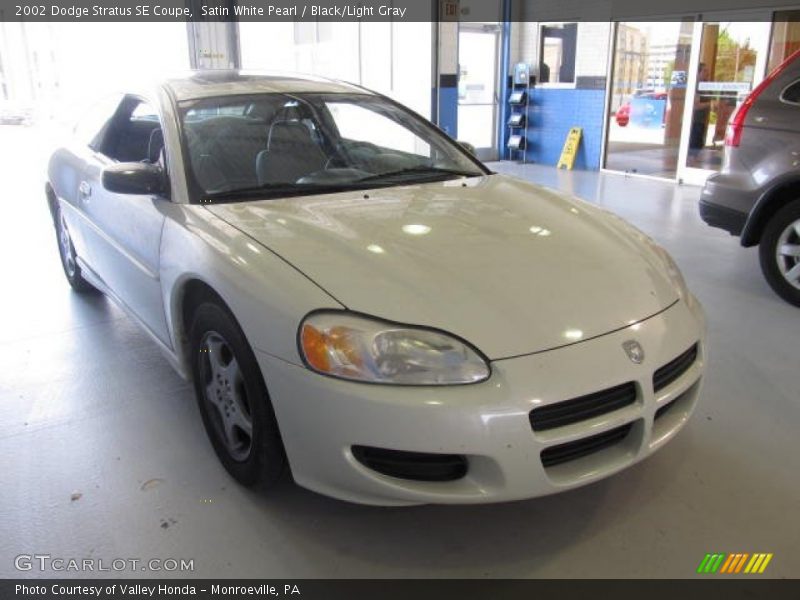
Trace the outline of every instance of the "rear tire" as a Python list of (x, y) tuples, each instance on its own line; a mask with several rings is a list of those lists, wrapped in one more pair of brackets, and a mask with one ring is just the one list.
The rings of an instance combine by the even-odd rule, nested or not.
[(800, 199), (791, 202), (783, 207), (770, 219), (765, 228), (760, 242), (759, 253), (762, 271), (768, 283), (777, 294), (786, 301), (796, 306), (800, 306)]
[(287, 462), (273, 408), (258, 363), (243, 333), (228, 309), (213, 301), (207, 299), (195, 310), (190, 332), (191, 364), (196, 396), (206, 432), (219, 459), (228, 472), (240, 483), (246, 486), (268, 489), (277, 484), (286, 470)]
[(78, 264), (76, 252), (60, 207), (56, 207), (54, 211), (54, 223), (61, 262), (66, 277), (71, 287), (77, 292), (82, 294), (93, 293), (98, 293), (98, 290), (82, 276), (81, 269)]

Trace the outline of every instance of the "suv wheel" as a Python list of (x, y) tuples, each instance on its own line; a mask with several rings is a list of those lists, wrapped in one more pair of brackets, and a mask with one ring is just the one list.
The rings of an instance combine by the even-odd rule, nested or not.
[(790, 203), (777, 212), (767, 224), (761, 239), (759, 251), (761, 267), (767, 281), (776, 293), (789, 303), (800, 306), (800, 198)]

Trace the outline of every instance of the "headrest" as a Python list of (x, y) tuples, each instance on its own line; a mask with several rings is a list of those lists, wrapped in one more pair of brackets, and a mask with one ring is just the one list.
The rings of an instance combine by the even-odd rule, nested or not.
[(160, 127), (152, 130), (150, 134), (147, 158), (150, 163), (155, 164), (159, 162), (161, 157), (161, 154), (164, 148), (164, 139), (162, 130)]
[(313, 143), (312, 135), (308, 127), (299, 121), (291, 120), (293, 121), (280, 121), (273, 123), (270, 128), (267, 147), (269, 150), (273, 149), (273, 144), (285, 145)]

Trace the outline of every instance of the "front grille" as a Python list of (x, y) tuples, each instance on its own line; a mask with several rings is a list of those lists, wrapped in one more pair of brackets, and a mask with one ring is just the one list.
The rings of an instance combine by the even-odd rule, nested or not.
[(697, 386), (692, 386), (687, 390), (683, 392), (683, 393), (666, 404), (662, 405), (655, 413), (654, 420), (657, 420), (663, 416), (674, 407), (682, 403), (684, 399), (688, 397)]
[(675, 404), (680, 397), (671, 401), (667, 404), (660, 407), (655, 413), (654, 420), (658, 419), (668, 412)]
[(618, 386), (584, 396), (534, 409), (529, 414), (530, 423), (534, 431), (542, 431), (582, 421), (610, 412), (614, 411), (634, 403), (636, 399), (636, 387), (632, 381)]
[(698, 349), (698, 345), (694, 344), (691, 348), (670, 362), (660, 368), (654, 373), (653, 380), (653, 385), (656, 392), (664, 388), (676, 380), (688, 370), (697, 359)]
[(422, 481), (453, 481), (464, 477), (467, 471), (467, 461), (465, 457), (460, 455), (424, 453), (393, 450), (362, 446), (352, 446), (352, 454), (363, 465), (382, 474), (402, 479)]
[(544, 467), (550, 467), (580, 458), (612, 446), (626, 438), (634, 423), (629, 423), (620, 427), (589, 437), (545, 449), (541, 454), (541, 460)]

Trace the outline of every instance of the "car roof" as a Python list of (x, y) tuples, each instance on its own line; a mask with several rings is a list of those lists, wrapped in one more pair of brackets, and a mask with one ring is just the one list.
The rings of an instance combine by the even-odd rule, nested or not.
[(329, 93), (372, 93), (364, 89), (352, 84), (316, 76), (276, 72), (272, 73), (238, 70), (198, 70), (182, 76), (164, 79), (163, 85), (170, 90), (177, 101), (223, 96), (265, 93), (302, 93), (306, 92)]

